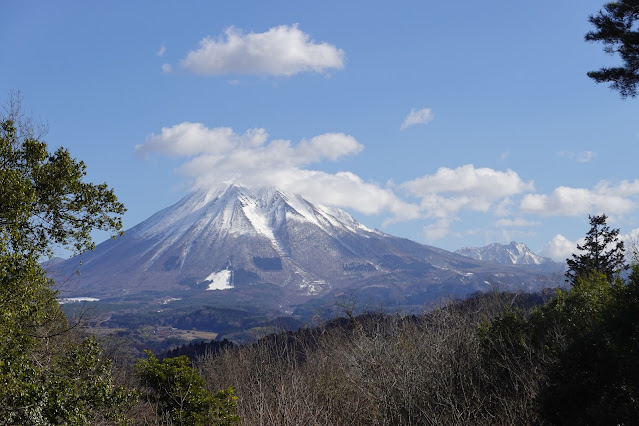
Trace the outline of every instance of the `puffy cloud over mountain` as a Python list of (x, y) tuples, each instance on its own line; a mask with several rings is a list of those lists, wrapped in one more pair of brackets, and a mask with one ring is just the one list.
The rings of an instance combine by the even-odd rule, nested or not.
[(216, 75), (232, 73), (255, 74), (268, 74), (278, 76), (290, 76), (303, 72), (324, 72), (329, 69), (343, 69), (345, 57), (344, 51), (328, 43), (316, 43), (295, 24), (274, 27), (262, 33), (245, 33), (234, 27), (227, 28), (223, 36), (218, 38), (206, 37), (199, 42), (199, 47), (189, 52), (180, 62), (181, 66), (188, 71), (203, 75)]

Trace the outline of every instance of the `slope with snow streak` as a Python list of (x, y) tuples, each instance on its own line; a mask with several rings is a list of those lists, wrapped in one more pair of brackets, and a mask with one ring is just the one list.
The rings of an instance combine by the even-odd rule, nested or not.
[[(148, 268), (167, 250), (177, 243), (187, 247), (189, 242), (204, 239), (209, 241), (223, 239), (230, 234), (236, 236), (260, 236), (269, 241), (274, 251), (280, 256), (290, 256), (290, 247), (274, 232), (288, 221), (295, 221), (316, 226), (329, 236), (336, 237), (342, 232), (376, 232), (360, 224), (343, 211), (312, 204), (298, 196), (287, 193), (276, 188), (268, 188), (254, 194), (244, 187), (235, 185), (220, 186), (212, 191), (202, 191), (191, 194), (182, 199), (179, 203), (160, 212), (130, 231), (136, 237), (145, 238), (152, 237), (160, 240), (146, 266)], [(189, 248), (184, 248), (182, 259), (188, 254)]]
[(386, 234), (368, 229), (341, 210), (312, 204), (300, 196), (291, 194), (275, 188), (268, 188), (254, 192), (245, 187), (237, 185), (222, 185), (212, 190), (191, 193), (174, 205), (162, 210), (126, 232), (123, 238), (98, 245), (95, 252), (83, 254), (78, 260), (84, 262), (85, 281), (93, 278), (92, 269), (118, 277), (118, 282), (128, 283), (127, 287), (154, 280), (180, 282), (193, 279), (194, 284), (204, 282), (209, 275), (235, 268), (258, 274), (262, 280), (296, 288), (304, 294), (309, 292), (308, 283), (327, 283), (323, 285), (314, 285), (311, 293), (332, 287), (324, 274), (342, 272), (342, 255), (352, 256), (358, 251), (345, 236), (350, 235), (351, 240), (369, 239), (371, 235), (382, 236)]
[(495, 243), (482, 247), (465, 247), (456, 251), (456, 253), (475, 259), (503, 264), (524, 265), (536, 265), (553, 264), (552, 260), (548, 258), (542, 257), (534, 253), (523, 243), (518, 243), (514, 241), (507, 245)]
[(290, 307), (299, 302), (320, 297), (330, 298), (350, 289), (359, 289), (369, 295), (382, 295), (386, 300), (400, 304), (436, 298), (440, 295), (465, 294), (496, 284), (522, 283), (524, 274), (508, 267), (477, 261), (368, 228), (340, 209), (314, 204), (299, 196), (274, 188), (252, 191), (240, 185), (222, 185), (212, 190), (195, 192), (125, 232), (124, 236), (98, 245), (95, 250), (60, 263), (61, 276), (72, 274), (83, 262), (75, 296), (108, 297), (147, 292), (167, 297), (183, 297), (200, 293), (203, 297), (248, 298)]

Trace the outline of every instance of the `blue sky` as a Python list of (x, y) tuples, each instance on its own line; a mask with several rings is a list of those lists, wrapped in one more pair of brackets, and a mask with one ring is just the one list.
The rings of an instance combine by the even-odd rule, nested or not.
[(213, 186), (225, 180), (253, 186), (276, 184), (318, 202), (343, 207), (367, 226), (450, 250), (513, 240), (527, 243), (532, 250), (561, 259), (588, 229), (588, 213), (607, 213), (613, 226), (628, 234), (639, 227), (639, 178), (636, 165), (639, 152), (639, 100), (621, 100), (616, 92), (590, 81), (585, 72), (618, 62), (604, 54), (600, 45), (586, 43), (583, 38), (590, 26), (586, 18), (603, 7), (601, 0), (527, 2), (339, 1), (308, 2), (290, 1), (138, 1), (134, 2), (8, 1), (0, 17), (0, 36), (3, 46), (0, 92), (4, 98), (12, 88), (22, 91), (26, 112), (49, 123), (47, 141), (51, 147), (64, 146), (87, 164), (89, 181), (109, 183), (128, 208), (124, 221), (127, 229), (176, 201), (196, 186)]

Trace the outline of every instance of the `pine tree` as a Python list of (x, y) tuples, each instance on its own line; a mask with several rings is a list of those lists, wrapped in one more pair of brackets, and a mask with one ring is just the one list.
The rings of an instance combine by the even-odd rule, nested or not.
[(592, 71), (587, 73), (589, 77), (593, 79), (598, 83), (609, 82), (612, 89), (619, 91), (622, 98), (637, 96), (637, 86), (639, 82), (639, 32), (635, 23), (639, 20), (639, 2), (635, 0), (621, 0), (608, 3), (604, 6), (605, 12), (601, 11), (595, 16), (590, 16), (589, 21), (596, 27), (596, 31), (592, 31), (586, 34), (585, 39), (592, 42), (603, 42), (605, 52), (612, 55), (618, 53), (623, 62), (623, 66), (607, 68), (602, 68), (598, 71)]
[(610, 283), (621, 269), (628, 269), (625, 263), (624, 246), (624, 242), (619, 240), (619, 229), (612, 229), (606, 224), (607, 216), (603, 214), (596, 216), (589, 215), (591, 228), (587, 234), (585, 243), (576, 247), (582, 254), (573, 254), (571, 258), (567, 259), (568, 269), (566, 275), (571, 284), (576, 284), (579, 278), (587, 278), (596, 273), (603, 274)]

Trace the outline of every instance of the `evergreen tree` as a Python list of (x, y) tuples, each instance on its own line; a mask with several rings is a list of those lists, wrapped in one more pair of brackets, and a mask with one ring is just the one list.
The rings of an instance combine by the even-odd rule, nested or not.
[(637, 86), (639, 82), (639, 32), (635, 23), (639, 18), (639, 2), (635, 0), (620, 0), (608, 3), (604, 6), (605, 12), (601, 11), (595, 16), (590, 16), (589, 21), (596, 27), (596, 31), (592, 31), (586, 34), (585, 39), (592, 42), (603, 42), (605, 52), (612, 55), (618, 52), (623, 62), (623, 67), (602, 68), (598, 71), (588, 72), (588, 76), (598, 83), (609, 82), (612, 89), (619, 91), (622, 98), (637, 96)]
[(588, 278), (595, 273), (604, 275), (609, 282), (613, 281), (617, 273), (622, 269), (627, 269), (627, 265), (625, 264), (624, 243), (618, 239), (619, 229), (612, 229), (606, 224), (607, 216), (603, 214), (596, 216), (589, 216), (591, 228), (586, 235), (586, 240), (584, 244), (576, 247), (582, 254), (573, 254), (571, 258), (567, 259), (568, 269), (566, 276), (573, 285), (577, 283), (579, 278)]
[(92, 249), (91, 230), (98, 229), (117, 232), (121, 227), (121, 215), (125, 209), (105, 183), (97, 185), (84, 182), (85, 164), (74, 159), (66, 149), (61, 148), (52, 153), (21, 114), (19, 94), (12, 94), (8, 110), (0, 119), (0, 424), (48, 424), (87, 425), (103, 419), (126, 422), (122, 412), (131, 394), (112, 384), (108, 361), (103, 356), (98, 344), (92, 339), (81, 340), (69, 333), (69, 325), (57, 302), (52, 280), (48, 279), (39, 264), (42, 257), (52, 254), (54, 245), (70, 247), (77, 251)]
[(578, 284), (567, 290), (557, 290), (557, 296), (545, 305), (535, 308), (528, 316), (517, 310), (510, 310), (494, 318), (480, 327), (483, 362), (491, 380), (488, 390), (496, 395), (498, 401), (529, 392), (534, 401), (536, 419), (531, 419), (530, 424), (567, 425), (635, 425), (639, 416), (639, 334), (639, 270), (635, 265), (633, 273), (624, 283), (620, 280), (612, 283), (603, 274), (593, 273), (587, 277), (578, 277)]
[(160, 417), (170, 420), (171, 424), (195, 426), (202, 425), (230, 425), (239, 423), (239, 417), (235, 414), (236, 404), (236, 398), (232, 388), (221, 390), (214, 394), (207, 389), (204, 381), (197, 371), (191, 367), (189, 359), (185, 356), (167, 358), (160, 362), (151, 351), (145, 351), (148, 359), (140, 360), (135, 367), (145, 389), (144, 396), (151, 402), (155, 403)]

